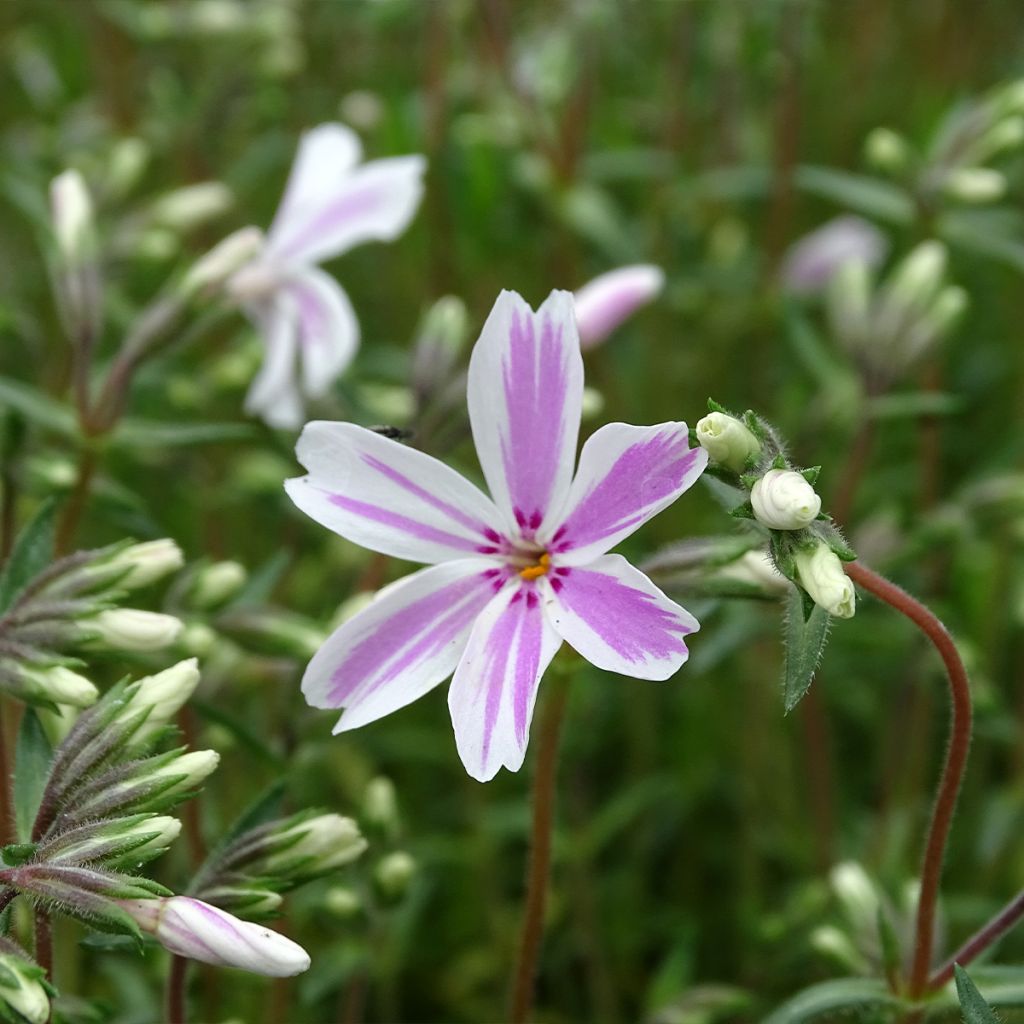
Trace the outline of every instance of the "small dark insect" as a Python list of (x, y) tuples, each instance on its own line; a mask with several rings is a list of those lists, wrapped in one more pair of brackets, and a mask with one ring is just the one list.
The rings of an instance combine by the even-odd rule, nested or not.
[(411, 440), (414, 436), (413, 431), (407, 429), (386, 425), (369, 426), (370, 430), (387, 438), (403, 442)]

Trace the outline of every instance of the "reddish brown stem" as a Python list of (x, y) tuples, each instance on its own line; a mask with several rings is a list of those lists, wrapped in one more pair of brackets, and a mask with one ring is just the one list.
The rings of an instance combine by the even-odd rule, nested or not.
[(185, 1002), (186, 998), (186, 978), (188, 963), (187, 959), (173, 954), (170, 961), (169, 971), (166, 986), (165, 1001), (166, 1017), (169, 1024), (185, 1024), (186, 1020)]
[(66, 505), (56, 533), (55, 548), (58, 555), (67, 554), (73, 546), (76, 533), (88, 499), (97, 464), (97, 457), (93, 448), (84, 448), (81, 455), (76, 483)]
[(916, 920), (915, 943), (907, 993), (913, 999), (921, 998), (928, 985), (930, 961), (935, 925), (935, 915), (943, 862), (955, 807), (964, 776), (971, 736), (972, 707), (968, 677), (953, 640), (939, 619), (927, 608), (906, 592), (859, 562), (846, 565), (847, 574), (858, 584), (913, 621), (929, 639), (942, 657), (948, 676), (951, 700), (951, 719), (950, 738), (924, 851)]
[(518, 954), (515, 969), (509, 1015), (509, 1024), (526, 1024), (532, 1014), (537, 966), (542, 942), (550, 867), (558, 746), (568, 691), (567, 681), (552, 680), (541, 723), (533, 790), (533, 808), (527, 890)]

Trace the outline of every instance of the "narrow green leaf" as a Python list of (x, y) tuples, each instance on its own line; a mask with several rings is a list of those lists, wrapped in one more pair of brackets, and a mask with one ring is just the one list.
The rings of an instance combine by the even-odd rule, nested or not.
[(827, 640), (830, 616), (819, 605), (814, 605), (806, 619), (803, 601), (803, 590), (794, 587), (788, 598), (784, 624), (785, 653), (783, 683), (784, 704), (786, 713), (792, 711), (809, 689)]
[(800, 992), (764, 1020), (761, 1024), (798, 1024), (832, 1014), (843, 1012), (862, 1013), (870, 1009), (901, 1008), (903, 1002), (890, 992), (880, 980), (855, 978), (832, 980), (815, 985)]
[(135, 418), (128, 418), (123, 421), (113, 436), (113, 442), (123, 447), (134, 448), (183, 446), (252, 440), (258, 433), (256, 426), (245, 423), (189, 423), (161, 422)]
[(25, 708), (17, 740), (13, 790), (16, 831), (20, 840), (25, 843), (30, 840), (32, 827), (47, 780), (52, 754), (51, 746), (35, 711), (31, 708)]
[(57, 504), (54, 498), (43, 503), (20, 534), (0, 574), (0, 614), (8, 610), (18, 595), (30, 581), (49, 564), (53, 556), (54, 531)]
[(70, 407), (37, 390), (28, 384), (8, 378), (0, 377), (0, 404), (16, 410), (30, 421), (71, 438), (77, 438), (79, 434), (75, 413)]
[(957, 993), (963, 1015), (964, 1024), (999, 1024), (999, 1019), (985, 1000), (965, 970), (957, 964), (954, 968)]
[(901, 188), (875, 178), (825, 167), (804, 165), (797, 168), (794, 177), (797, 187), (806, 192), (823, 197), (870, 217), (897, 224), (909, 224), (914, 216), (914, 205), (910, 196)]

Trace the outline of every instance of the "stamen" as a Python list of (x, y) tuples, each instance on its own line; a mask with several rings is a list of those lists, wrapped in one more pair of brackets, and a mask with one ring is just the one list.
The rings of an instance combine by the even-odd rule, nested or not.
[(529, 566), (519, 571), (519, 575), (524, 579), (529, 580), (533, 580), (538, 578), (547, 574), (550, 566), (550, 556), (545, 552), (540, 555), (537, 564)]

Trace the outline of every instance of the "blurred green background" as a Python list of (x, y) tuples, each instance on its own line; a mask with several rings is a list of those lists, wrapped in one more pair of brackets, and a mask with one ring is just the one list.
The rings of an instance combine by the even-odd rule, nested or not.
[[(314, 415), (410, 426), (409, 353), (422, 313), (442, 294), (462, 297), (475, 335), (501, 287), (519, 290), (532, 304), (625, 262), (655, 262), (667, 272), (666, 293), (588, 357), (588, 379), (605, 404), (590, 424), (700, 418), (709, 395), (733, 409), (753, 408), (778, 426), (801, 464), (820, 465), (825, 508), (842, 485), (859, 425), (871, 419), (875, 437), (844, 524), (856, 549), (936, 608), (956, 635), (971, 666), (979, 709), (975, 747), (945, 878), (946, 950), (1024, 885), (1024, 353), (1019, 322), (1024, 311), (1024, 161), (1012, 152), (999, 159), (1009, 191), (951, 234), (949, 277), (967, 289), (971, 307), (956, 331), (873, 407), (816, 302), (788, 297), (778, 280), (782, 256), (794, 239), (849, 209), (878, 222), (896, 260), (946, 222), (922, 215), (887, 216), (886, 196), (913, 192), (865, 163), (864, 138), (884, 124), (924, 151), (948, 112), (1024, 74), (1024, 10), (1015, 0), (546, 2), (361, 0), (6, 0), (0, 7), (0, 404), (25, 422), (22, 446), (7, 455), (19, 522), (46, 494), (71, 488), (79, 448), (68, 403), (69, 355), (51, 295), (46, 237), (48, 180), (70, 165), (81, 169), (95, 195), (104, 250), (107, 324), (99, 359), (111, 359), (127, 326), (166, 281), (232, 229), (272, 218), (302, 129), (340, 119), (359, 131), (369, 157), (419, 152), (429, 157), (426, 197), (411, 229), (392, 245), (365, 245), (329, 266), (352, 296), (364, 337), (356, 364)], [(944, 685), (937, 660), (903, 620), (865, 599), (854, 621), (838, 623), (811, 700), (785, 718), (778, 689), (780, 610), (769, 602), (727, 601), (679, 593), (703, 623), (689, 666), (665, 685), (613, 678), (587, 668), (574, 683), (564, 742), (553, 889), (538, 1003), (542, 1021), (753, 1022), (804, 984), (857, 969), (813, 936), (823, 925), (849, 930), (827, 881), (830, 865), (859, 860), (898, 905), (915, 872), (945, 731)], [(357, 810), (368, 779), (383, 773), (394, 780), (418, 874), (403, 901), (372, 918), (332, 914), (321, 886), (295, 897), (286, 927), (314, 953), (314, 969), (290, 985), (199, 971), (206, 1018), (291, 1022), (351, 1019), (353, 986), (365, 983), (367, 1021), (487, 1021), (500, 1019), (521, 901), (530, 768), (482, 787), (466, 777), (455, 753), (443, 689), (390, 719), (331, 739), (332, 714), (309, 711), (297, 690), (303, 659), (235, 638), (214, 645), (197, 728), (225, 756), (199, 804), (209, 838), (266, 784), (286, 772), (289, 806)], [(279, 484), (297, 471), (290, 434), (272, 432), (241, 413), (244, 392), (260, 361), (259, 341), (239, 315), (223, 314), (194, 343), (172, 346), (142, 372), (127, 412), (140, 424), (106, 445), (78, 543), (171, 535), (192, 559), (237, 559), (266, 582), (264, 599), (324, 626), (345, 597), (404, 572), (326, 533), (289, 504)], [(92, 953), (109, 1021), (151, 1021), (154, 960)], [(639, 561), (665, 543), (732, 528), (710, 492), (699, 487), (624, 546)], [(229, 189), (195, 225), (162, 224), (151, 206), (166, 191), (210, 180)], [(478, 473), (468, 444), (441, 453), (471, 475)], [(1004, 943), (1002, 961), (1024, 957), (1024, 936)], [(160, 870), (178, 880), (186, 869), (183, 853)], [(200, 444), (181, 427), (210, 424)]]

